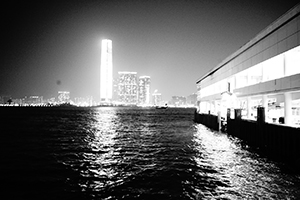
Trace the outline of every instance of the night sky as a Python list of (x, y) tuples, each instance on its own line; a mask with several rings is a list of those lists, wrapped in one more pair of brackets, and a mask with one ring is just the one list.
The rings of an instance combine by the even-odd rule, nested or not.
[(138, 76), (147, 75), (151, 76), (151, 92), (155, 89), (162, 93), (164, 100), (170, 100), (171, 96), (176, 95), (186, 96), (196, 92), (196, 80), (258, 34), (262, 30), (298, 3), (298, 1), (224, 0), (172, 0), (158, 1), (154, 0), (118, 1), (111, 0), (105, 1), (61, 1), (9, 1), (1, 5), (1, 48), (0, 81), (0, 95), (10, 95), (14, 98), (35, 95), (44, 96), (45, 99), (56, 96), (58, 90), (66, 90), (71, 92), (71, 98), (81, 96), (93, 96), (95, 100), (99, 100), (100, 90), (100, 47), (101, 40), (107, 38), (113, 41), (113, 71), (116, 78), (118, 71), (136, 71)]

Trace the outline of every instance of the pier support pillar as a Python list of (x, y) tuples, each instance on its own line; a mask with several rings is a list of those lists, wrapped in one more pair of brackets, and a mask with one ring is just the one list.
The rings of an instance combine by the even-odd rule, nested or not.
[(287, 92), (285, 93), (284, 94), (284, 123), (287, 125), (292, 125), (292, 97), (291, 93)]
[(260, 123), (260, 124), (265, 122), (265, 108), (263, 107), (258, 107), (257, 110), (257, 122)]
[(229, 108), (227, 108), (227, 113), (226, 114), (227, 120), (231, 118), (231, 109)]
[(242, 114), (242, 109), (234, 109), (234, 111), (235, 117), (234, 115), (235, 119), (240, 120), (241, 120)]

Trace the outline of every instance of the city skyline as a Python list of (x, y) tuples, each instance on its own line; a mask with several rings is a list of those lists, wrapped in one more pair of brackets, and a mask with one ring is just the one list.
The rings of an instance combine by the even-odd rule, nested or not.
[(134, 71), (151, 76), (152, 88), (158, 89), (163, 95), (164, 100), (170, 100), (172, 95), (185, 96), (196, 92), (195, 81), (258, 33), (265, 27), (294, 6), (299, 1), (279, 2), (263, 2), (256, 0), (250, 2), (230, 1), (213, 1), (155, 1), (148, 2), (130, 1), (68, 1), (58, 2), (54, 1), (36, 2), (10, 2), (5, 5), (5, 10), (2, 14), (3, 26), (3, 45), (1, 54), (4, 59), (1, 66), (0, 81), (0, 95), (10, 95), (17, 98), (28, 95), (40, 95), (48, 98), (59, 91), (69, 91), (75, 96), (94, 96), (98, 102), (100, 95), (99, 81), (100, 77), (100, 65), (101, 39), (110, 38), (114, 43), (113, 61), (114, 65), (114, 71)]

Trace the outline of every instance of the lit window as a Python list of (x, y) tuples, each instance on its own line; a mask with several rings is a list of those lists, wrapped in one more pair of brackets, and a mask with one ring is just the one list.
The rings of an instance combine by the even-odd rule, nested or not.
[(288, 76), (300, 73), (300, 46), (297, 47), (285, 53), (285, 64), (286, 72), (285, 76)]

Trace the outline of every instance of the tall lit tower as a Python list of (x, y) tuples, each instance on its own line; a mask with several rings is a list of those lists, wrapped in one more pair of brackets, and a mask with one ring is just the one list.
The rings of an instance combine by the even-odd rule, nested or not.
[(113, 72), (112, 55), (112, 41), (107, 39), (103, 39), (105, 40), (102, 40), (101, 49), (101, 60), (100, 79), (100, 100), (103, 101), (107, 101), (105, 102), (111, 101), (112, 97), (113, 85), (113, 75), (112, 70)]

